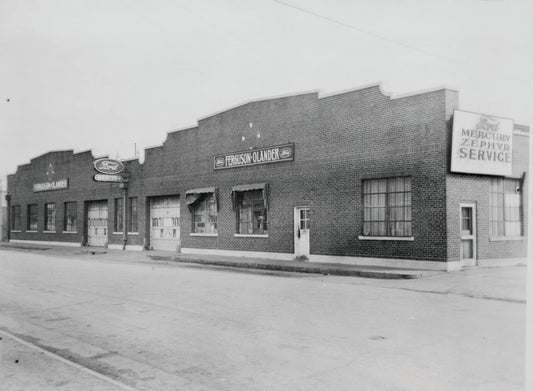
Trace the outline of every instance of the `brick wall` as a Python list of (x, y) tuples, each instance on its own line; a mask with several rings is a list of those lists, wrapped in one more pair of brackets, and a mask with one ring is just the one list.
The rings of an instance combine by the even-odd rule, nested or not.
[[(458, 93), (449, 89), (392, 99), (383, 94), (377, 85), (350, 92), (322, 98), (312, 93), (253, 102), (201, 119), (196, 127), (169, 133), (161, 146), (147, 149), (142, 166), (136, 159), (125, 163), (131, 174), (128, 196), (139, 198), (139, 234), (129, 237), (128, 243), (149, 246), (149, 197), (164, 195), (181, 195), (181, 246), (191, 248), (260, 251), (294, 253), (294, 232), (293, 211), (295, 206), (309, 206), (311, 210), (311, 254), (383, 257), (439, 261), (454, 260), (457, 242), (453, 211), (469, 179), (477, 181), (471, 198), (478, 200), (488, 196), (484, 178), (473, 176), (466, 178), (448, 173), (449, 123), (453, 111), (458, 105)], [(113, 234), (114, 199), (123, 195), (117, 184), (93, 183), (92, 153), (73, 154), (71, 150), (45, 154), (18, 168), (17, 174), (8, 177), (8, 188), (12, 198), (11, 205), (23, 205), (23, 231), (11, 234), (13, 239), (85, 242), (87, 229), (82, 222), (89, 200), (107, 199), (109, 207), (109, 244), (122, 244), (122, 235)], [(412, 201), (413, 241), (388, 241), (362, 240), (362, 179), (401, 176), (412, 176)], [(231, 186), (268, 181), (270, 188), (268, 219), (268, 237), (236, 237), (236, 216), (231, 204)], [(185, 204), (185, 191), (201, 187), (219, 187), (218, 237), (191, 236), (191, 215)], [(276, 145), (295, 143), (295, 161), (213, 171), (213, 155)], [(51, 162), (58, 180), (67, 176), (70, 180), (69, 189), (37, 193), (32, 192), (32, 183), (47, 182), (46, 171)], [(62, 234), (63, 202), (78, 200), (78, 233)], [(45, 202), (57, 202), (57, 233), (42, 233)], [(30, 203), (39, 203), (39, 233), (25, 233), (26, 207)], [(505, 244), (490, 243), (493, 254), (500, 245), (500, 253), (516, 253)]]
[[(491, 238), (489, 230), (490, 200), (490, 187), (491, 177), (465, 174), (449, 173), (447, 177), (447, 184), (446, 188), (447, 200), (448, 260), (453, 261), (460, 260), (460, 203), (473, 203), (476, 207), (477, 259), (525, 258), (527, 253), (528, 211), (528, 188), (529, 180), (527, 174), (522, 188), (523, 216), (523, 234), (521, 239), (504, 240)], [(513, 164), (512, 177), (520, 178), (523, 172), (527, 172), (529, 163), (528, 151), (529, 147), (529, 136), (522, 135), (515, 133), (513, 137)], [(515, 128), (525, 128), (519, 126)]]

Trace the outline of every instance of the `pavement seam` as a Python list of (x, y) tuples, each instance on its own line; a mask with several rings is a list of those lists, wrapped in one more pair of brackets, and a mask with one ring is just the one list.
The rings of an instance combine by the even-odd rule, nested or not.
[(4, 330), (0, 330), (0, 334), (25, 346), (35, 350), (51, 358), (82, 371), (92, 376), (100, 379), (127, 391), (139, 391), (139, 390), (102, 374), (72, 361), (66, 359), (58, 355), (20, 338)]

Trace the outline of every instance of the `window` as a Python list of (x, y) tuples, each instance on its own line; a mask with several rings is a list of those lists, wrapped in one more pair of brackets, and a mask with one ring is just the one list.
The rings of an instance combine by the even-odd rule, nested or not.
[(56, 228), (55, 224), (56, 222), (56, 204), (54, 203), (48, 203), (46, 204), (45, 205), (45, 229), (43, 230), (48, 231), (55, 232)]
[(114, 221), (114, 232), (123, 232), (124, 227), (123, 216), (123, 199), (121, 198), (116, 198), (115, 200)]
[(520, 189), (520, 180), (516, 179), (492, 178), (490, 188), (490, 236), (494, 237), (517, 236), (522, 236), (522, 197)]
[(138, 198), (136, 197), (131, 197), (130, 199), (129, 197), (128, 214), (128, 221), (127, 219), (128, 227), (128, 232), (130, 232), (134, 233), (138, 232)]
[(38, 208), (37, 204), (32, 204), (27, 207), (28, 212), (27, 217), (27, 230), (30, 231), (37, 231), (38, 227)]
[(200, 233), (217, 234), (217, 209), (215, 195), (214, 193), (205, 193), (199, 195), (199, 198), (191, 205), (192, 223), (192, 233)]
[(411, 205), (411, 177), (397, 177), (395, 178), (390, 178), (363, 180), (363, 202), (364, 206), (363, 231), (363, 236), (404, 237), (412, 236)]
[(77, 202), (65, 202), (64, 207), (64, 231), (69, 232), (77, 232)]
[(22, 228), (21, 219), (22, 210), (20, 205), (15, 205), (17, 206), (12, 206), (11, 223), (11, 230), (19, 230), (19, 232)]
[(237, 229), (237, 233), (242, 234), (268, 234), (267, 225), (267, 211), (264, 200), (263, 190), (252, 190), (246, 191), (238, 192), (236, 200)]

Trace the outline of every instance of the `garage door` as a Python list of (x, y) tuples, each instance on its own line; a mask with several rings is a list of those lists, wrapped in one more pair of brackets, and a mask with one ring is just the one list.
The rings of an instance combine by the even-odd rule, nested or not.
[(87, 225), (88, 229), (88, 240), (87, 244), (90, 246), (97, 246), (102, 247), (107, 244), (108, 236), (108, 211), (107, 200), (95, 201), (88, 203), (88, 221)]
[(150, 200), (150, 244), (152, 249), (157, 250), (163, 250), (178, 251), (180, 247), (180, 238), (179, 219), (180, 217), (179, 196), (166, 196), (164, 197), (152, 197)]

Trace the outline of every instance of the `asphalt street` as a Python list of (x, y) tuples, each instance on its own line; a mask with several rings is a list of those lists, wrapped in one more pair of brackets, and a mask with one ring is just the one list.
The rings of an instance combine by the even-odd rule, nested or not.
[(122, 261), (117, 258), (46, 255), (46, 253), (0, 250), (0, 331), (4, 341), (1, 371), (3, 390), (31, 389), (28, 384), (39, 383), (38, 389), (247, 390), (522, 390), (524, 386), (526, 267), (477, 268), (455, 273), (445, 273), (416, 280), (384, 280), (281, 273), (238, 273), (232, 270), (186, 267), (176, 264)]

